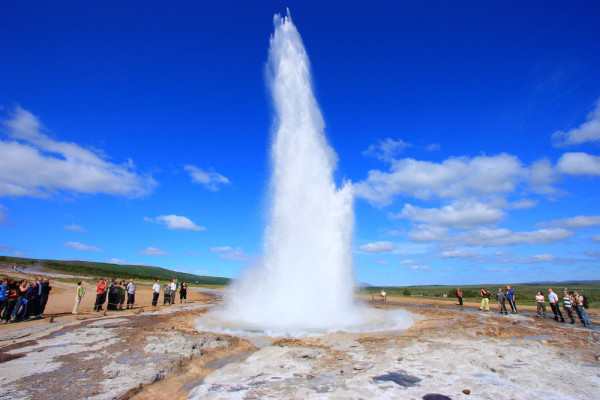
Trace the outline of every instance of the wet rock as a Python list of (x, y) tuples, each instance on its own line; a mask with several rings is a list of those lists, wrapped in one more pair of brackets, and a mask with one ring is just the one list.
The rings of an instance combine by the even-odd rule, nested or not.
[(417, 377), (408, 374), (404, 371), (399, 371), (397, 372), (391, 372), (387, 374), (374, 377), (373, 378), (374, 381), (388, 381), (393, 382), (403, 387), (411, 387), (415, 385), (422, 380)]

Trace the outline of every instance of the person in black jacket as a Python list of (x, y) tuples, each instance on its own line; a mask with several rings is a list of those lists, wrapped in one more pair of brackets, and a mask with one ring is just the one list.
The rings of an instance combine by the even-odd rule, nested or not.
[(48, 278), (47, 278), (42, 281), (42, 290), (40, 302), (40, 314), (43, 314), (45, 310), (48, 301), (49, 295), (49, 294), (52, 289)]

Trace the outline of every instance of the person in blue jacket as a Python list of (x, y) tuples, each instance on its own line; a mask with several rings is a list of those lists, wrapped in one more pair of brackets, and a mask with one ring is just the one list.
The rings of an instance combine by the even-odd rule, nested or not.
[(506, 297), (508, 301), (511, 308), (511, 312), (515, 314), (517, 313), (516, 300), (516, 296), (513, 290), (510, 285), (507, 285), (507, 290)]

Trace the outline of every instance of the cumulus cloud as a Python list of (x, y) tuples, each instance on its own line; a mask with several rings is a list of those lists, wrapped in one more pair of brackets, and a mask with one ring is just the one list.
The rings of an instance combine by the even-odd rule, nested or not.
[(600, 156), (595, 156), (582, 152), (569, 152), (562, 155), (558, 161), (556, 167), (559, 172), (571, 175), (600, 175)]
[(83, 244), (79, 242), (67, 242), (63, 245), (79, 250), (86, 251), (100, 252), (104, 251), (100, 248)]
[(206, 229), (205, 227), (196, 225), (195, 223), (186, 217), (182, 216), (172, 215), (162, 215), (155, 218), (144, 217), (144, 221), (157, 223), (164, 225), (169, 229), (173, 230), (186, 231), (201, 231)]
[(421, 264), (423, 264), (427, 262), (423, 260), (415, 260), (407, 259), (399, 262), (399, 264), (404, 265)]
[(397, 195), (406, 195), (421, 199), (437, 198), (463, 198), (474, 196), (511, 193), (515, 191), (516, 185), (527, 177), (527, 171), (516, 156), (501, 154), (496, 156), (462, 157), (450, 158), (440, 163), (421, 161), (409, 158), (398, 160), (393, 160), (389, 172), (374, 170), (369, 171), (367, 179), (352, 186), (356, 195), (378, 205), (389, 205)]
[(75, 232), (86, 232), (85, 228), (82, 228), (84, 227), (77, 225), (73, 224), (71, 225), (65, 226), (64, 229)]
[(484, 225), (495, 224), (501, 221), (504, 217), (504, 213), (499, 209), (488, 204), (484, 204), (479, 202), (461, 201), (457, 201), (449, 205), (444, 206), (440, 208), (432, 208), (426, 209), (406, 204), (401, 212), (392, 216), (392, 218), (405, 218), (413, 221), (453, 228), (469, 228)]
[(374, 253), (389, 253), (395, 250), (398, 247), (394, 243), (387, 241), (380, 241), (378, 242), (370, 243), (361, 246), (357, 249), (360, 251)]
[(165, 255), (169, 255), (170, 253), (169, 251), (161, 250), (157, 248), (153, 247), (149, 247), (145, 249), (138, 252), (139, 254), (146, 255), (158, 256)]
[(553, 144), (557, 147), (562, 147), (578, 145), (588, 142), (593, 142), (600, 143), (600, 99), (599, 99), (594, 110), (587, 116), (586, 121), (579, 126), (566, 132), (560, 131), (555, 132), (552, 137)]
[(229, 246), (221, 246), (219, 247), (212, 247), (211, 252), (215, 253), (219, 253), (219, 257), (226, 260), (243, 261), (243, 262), (248, 261), (252, 258), (250, 255), (244, 253), (242, 248), (240, 247), (233, 248)]
[(522, 200), (517, 201), (506, 204), (505, 208), (509, 210), (519, 210), (531, 208), (537, 205), (538, 201), (526, 199), (522, 199)]
[(410, 147), (411, 144), (400, 139), (395, 140), (390, 138), (386, 138), (385, 140), (378, 140), (376, 144), (371, 144), (366, 151), (362, 152), (363, 155), (376, 158), (383, 161), (390, 161), (403, 152), (405, 148)]
[(449, 250), (451, 251), (445, 251), (440, 254), (441, 259), (442, 258), (455, 258), (468, 259), (480, 257), (480, 256), (477, 252), (471, 251)]
[(198, 183), (204, 185), (208, 189), (212, 191), (218, 191), (222, 185), (226, 185), (230, 183), (230, 180), (226, 177), (215, 171), (212, 168), (206, 171), (196, 166), (192, 165), (187, 165), (183, 168), (188, 171), (194, 183)]
[(548, 222), (537, 224), (543, 226), (557, 227), (573, 229), (577, 229), (595, 226), (600, 226), (600, 216), (575, 216), (577, 217), (566, 218), (562, 219), (552, 220)]
[(9, 139), (0, 141), (0, 196), (26, 196), (43, 197), (59, 191), (77, 192), (95, 194), (100, 193), (133, 197), (139, 197), (149, 194), (156, 184), (152, 177), (137, 174), (131, 160), (123, 164), (114, 164), (105, 160), (100, 152), (87, 149), (75, 143), (59, 141), (49, 137), (39, 119), (27, 110), (17, 107), (9, 119), (2, 121), (4, 131)]
[(420, 271), (425, 271), (430, 270), (430, 267), (428, 266), (424, 266), (415, 265), (408, 267), (409, 270)]
[(408, 235), (411, 240), (417, 242), (431, 242), (442, 241), (446, 240), (449, 230), (448, 228), (438, 226), (423, 224), (421, 225), (417, 225)]

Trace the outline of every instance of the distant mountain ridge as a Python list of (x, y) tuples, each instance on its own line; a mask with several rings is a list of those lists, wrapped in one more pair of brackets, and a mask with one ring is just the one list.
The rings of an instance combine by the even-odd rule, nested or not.
[(97, 262), (38, 259), (4, 256), (0, 256), (0, 262), (12, 264), (17, 264), (34, 265), (54, 270), (68, 272), (75, 274), (82, 274), (97, 277), (111, 277), (116, 275), (120, 278), (127, 279), (131, 278), (140, 279), (157, 280), (155, 279), (167, 280), (178, 279), (179, 283), (183, 281), (188, 282), (211, 285), (226, 285), (230, 283), (231, 279), (223, 277), (217, 277), (198, 275), (189, 273), (174, 271), (164, 268), (151, 266), (137, 265), (126, 265)]

